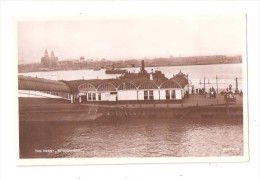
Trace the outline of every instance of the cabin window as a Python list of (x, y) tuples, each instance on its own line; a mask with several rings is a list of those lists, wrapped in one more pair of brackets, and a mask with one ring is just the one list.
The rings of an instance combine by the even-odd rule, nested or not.
[(144, 100), (148, 100), (148, 91), (144, 91)]
[(98, 93), (98, 100), (101, 101), (101, 93)]
[(153, 100), (154, 99), (153, 92), (151, 89), (149, 92), (149, 100)]
[(165, 94), (166, 96), (166, 100), (169, 100), (170, 98), (170, 91), (168, 90), (164, 91), (167, 92)]
[(96, 93), (92, 93), (92, 100), (96, 100)]
[(92, 100), (91, 93), (88, 93), (88, 100)]
[(171, 93), (171, 99), (176, 99), (176, 95), (175, 90), (172, 90)]

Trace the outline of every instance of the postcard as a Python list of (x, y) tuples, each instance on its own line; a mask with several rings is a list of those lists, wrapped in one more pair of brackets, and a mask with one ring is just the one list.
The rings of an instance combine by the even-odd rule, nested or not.
[(17, 34), (18, 90), (17, 102), (19, 111), (17, 123), (18, 165), (79, 164), (154, 163), (197, 162), (243, 162), (249, 159), (248, 144), (247, 71), (246, 40), (246, 14), (227, 14), (223, 13), (215, 14), (201, 14), (188, 13), (184, 14), (139, 16), (102, 16), (29, 18), (17, 18), (15, 25)]

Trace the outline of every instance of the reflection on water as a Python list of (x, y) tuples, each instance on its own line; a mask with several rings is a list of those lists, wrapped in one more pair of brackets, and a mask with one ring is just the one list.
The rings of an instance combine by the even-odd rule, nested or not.
[(71, 157), (170, 157), (213, 156), (230, 156), (243, 155), (243, 125), (242, 120), (235, 119), (233, 120), (188, 120), (154, 119), (134, 119), (125, 121), (119, 120), (102, 120), (87, 122), (20, 122), (20, 158)]

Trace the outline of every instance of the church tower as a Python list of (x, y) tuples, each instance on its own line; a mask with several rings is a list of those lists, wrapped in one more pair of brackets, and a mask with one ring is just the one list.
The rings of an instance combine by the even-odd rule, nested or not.
[(57, 64), (58, 60), (57, 56), (56, 58), (54, 53), (52, 49), (51, 53), (50, 60), (49, 64), (50, 63), (49, 67), (51, 68), (55, 68)]
[(44, 57), (49, 57), (47, 49), (46, 48), (44, 55)]
[(49, 55), (47, 50), (46, 48), (44, 55), (41, 59), (41, 63), (42, 67), (47, 68), (49, 67)]
[(54, 54), (53, 50), (51, 50), (51, 57), (54, 58), (55, 57)]
[(44, 55), (41, 59), (41, 64), (43, 68), (47, 68), (51, 69), (56, 68), (58, 60), (58, 58), (54, 56), (56, 55), (54, 53), (52, 49), (50, 56), (49, 55), (47, 49), (46, 49), (44, 53)]

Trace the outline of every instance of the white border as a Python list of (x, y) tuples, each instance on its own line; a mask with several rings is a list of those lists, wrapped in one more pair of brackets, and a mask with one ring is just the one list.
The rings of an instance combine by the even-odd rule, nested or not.
[[(49, 2), (34, 3), (18, 2), (10, 1), (12, 2), (1, 2), (1, 132), (1, 176), (4, 179), (16, 179), (24, 177), (28, 179), (46, 179), (47, 177), (63, 179), (90, 177), (98, 177), (100, 179), (108, 178), (107, 173), (119, 179), (125, 179), (128, 177), (133, 179), (145, 177), (148, 179), (156, 179), (161, 178), (165, 179), (190, 177), (194, 179), (196, 177), (208, 179), (226, 179), (230, 178), (235, 179), (259, 179), (259, 123), (259, 68), (259, 31), (259, 4), (257, 1), (253, 2), (231, 2), (190, 2), (184, 1), (183, 3), (177, 2), (130, 2), (119, 3), (114, 1), (97, 3), (80, 1), (75, 3), (69, 2), (57, 2), (53, 3)], [(64, 15), (73, 16), (82, 14), (87, 15), (91, 13), (104, 15), (105, 12), (117, 15), (117, 13), (134, 13), (140, 15), (144, 13), (154, 12), (162, 14), (166, 14), (173, 11), (177, 13), (188, 12), (202, 12), (206, 13), (223, 12), (246, 12), (248, 16), (248, 42), (249, 74), (248, 78), (249, 88), (249, 126), (250, 130), (249, 134), (250, 152), (250, 163), (208, 163), (182, 164), (146, 165), (105, 166), (83, 166), (41, 167), (16, 167), (16, 157), (14, 157), (16, 146), (14, 142), (16, 138), (14, 131), (16, 117), (13, 112), (17, 110), (14, 103), (17, 96), (12, 96), (17, 88), (17, 84), (13, 84), (17, 78), (16, 73), (13, 72), (16, 62), (11, 61), (16, 57), (11, 51), (13, 47), (12, 40), (13, 40), (11, 26), (13, 17), (18, 16), (45, 15), (47, 11), (50, 16)], [(145, 171), (138, 169), (140, 166), (145, 167)], [(81, 174), (87, 170), (89, 174)], [(203, 178), (200, 173), (203, 173)]]
[[(243, 93), (245, 94), (243, 97), (243, 142), (244, 146), (243, 151), (243, 156), (239, 156), (231, 157), (227, 156), (223, 157), (170, 157), (136, 158), (119, 158), (115, 157), (111, 158), (83, 158), (54, 158), (56, 159), (49, 158), (27, 159), (22, 159), (18, 158), (17, 161), (18, 165), (68, 165), (91, 164), (114, 164), (153, 163), (175, 163), (180, 162), (184, 163), (195, 162), (243, 162), (248, 161), (249, 157), (248, 152), (248, 119), (247, 94), (247, 71), (246, 36), (246, 24), (244, 24), (244, 32), (243, 41), (244, 47), (242, 56), (243, 60)], [(32, 21), (37, 21), (42, 20), (46, 21), (73, 20), (97, 20), (105, 18), (115, 20), (123, 17), (121, 15), (115, 16), (116, 15), (107, 14), (106, 16), (94, 15), (91, 14), (89, 18), (89, 16), (74, 17), (76, 16), (62, 17), (21, 17), (23, 18), (18, 17), (14, 19), (14, 26), (17, 25), (17, 22)], [(150, 14), (140, 15), (139, 18), (148, 18), (146, 19), (157, 18), (171, 18), (171, 16), (182, 15), (188, 15), (191, 13), (184, 13), (180, 14), (172, 13), (168, 15), (164, 14), (164, 15), (160, 14), (156, 17), (154, 14)], [(246, 14), (235, 12), (240, 16), (244, 15), (244, 23), (246, 23)], [(124, 18), (138, 18), (135, 14), (134, 17), (124, 14)], [(17, 145), (19, 142), (19, 138), (18, 129), (17, 130)], [(17, 155), (19, 158), (19, 147), (17, 150)], [(17, 121), (16, 127), (18, 128), (19, 124), (18, 120)], [(17, 32), (17, 28), (13, 31)], [(17, 48), (17, 41), (15, 44)], [(210, 15), (213, 13), (207, 13)], [(225, 14), (220, 13), (224, 16)], [(18, 119), (18, 113), (17, 115), (16, 115)], [(18, 61), (18, 58), (15, 59)], [(17, 51), (15, 54), (17, 55)]]

